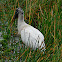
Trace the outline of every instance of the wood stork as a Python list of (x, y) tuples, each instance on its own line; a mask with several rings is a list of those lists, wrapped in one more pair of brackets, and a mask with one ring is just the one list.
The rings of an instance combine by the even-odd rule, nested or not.
[(24, 20), (24, 12), (21, 8), (17, 8), (15, 12), (15, 14), (13, 18), (14, 19), (13, 22), (17, 17), (18, 19), (18, 34), (22, 35), (21, 36), (22, 42), (27, 46), (28, 46), (34, 50), (36, 50), (36, 48), (41, 49), (42, 52), (44, 50), (45, 52), (45, 47), (44, 38), (43, 34), (37, 29), (33, 27), (32, 26), (27, 24)]

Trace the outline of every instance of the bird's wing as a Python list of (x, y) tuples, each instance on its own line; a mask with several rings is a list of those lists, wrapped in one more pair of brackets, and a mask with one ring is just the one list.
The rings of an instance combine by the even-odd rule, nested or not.
[(44, 37), (42, 33), (38, 30), (31, 26), (30, 26), (26, 28), (21, 31), (21, 38), (24, 43), (28, 46), (34, 49), (38, 48), (41, 44), (42, 42), (43, 40), (44, 42)]

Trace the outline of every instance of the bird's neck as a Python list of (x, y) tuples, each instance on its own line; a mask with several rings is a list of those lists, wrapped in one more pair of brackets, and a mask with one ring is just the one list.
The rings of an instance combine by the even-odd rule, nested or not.
[(18, 18), (18, 33), (19, 35), (21, 31), (23, 27), (23, 26), (27, 25), (24, 20), (24, 18), (20, 19), (22, 18)]
[(19, 16), (18, 19), (18, 25), (22, 25), (20, 24), (24, 23), (24, 16)]
[(28, 24), (26, 23), (25, 23), (24, 19), (24, 15), (23, 17), (18, 17), (18, 28), (22, 27)]
[(19, 13), (18, 18), (18, 20), (21, 20), (21, 22), (24, 21), (24, 15), (20, 15)]

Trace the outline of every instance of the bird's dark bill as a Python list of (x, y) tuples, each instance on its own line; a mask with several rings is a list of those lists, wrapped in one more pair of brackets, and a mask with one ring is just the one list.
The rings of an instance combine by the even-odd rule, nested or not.
[(14, 19), (18, 18), (18, 12), (19, 14), (18, 9), (16, 9), (15, 14), (13, 18)]

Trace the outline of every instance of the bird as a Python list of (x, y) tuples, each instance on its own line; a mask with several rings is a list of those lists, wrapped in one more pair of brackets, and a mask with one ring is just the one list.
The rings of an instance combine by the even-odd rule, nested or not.
[(45, 45), (44, 36), (39, 30), (28, 24), (24, 21), (24, 12), (22, 8), (20, 6), (18, 9), (17, 7), (12, 21), (16, 21), (14, 20), (18, 18), (18, 25), (17, 23), (18, 30), (18, 34), (21, 35), (21, 39), (24, 44), (28, 47), (29, 47), (34, 50), (38, 49), (37, 48), (42, 51), (45, 51)]

